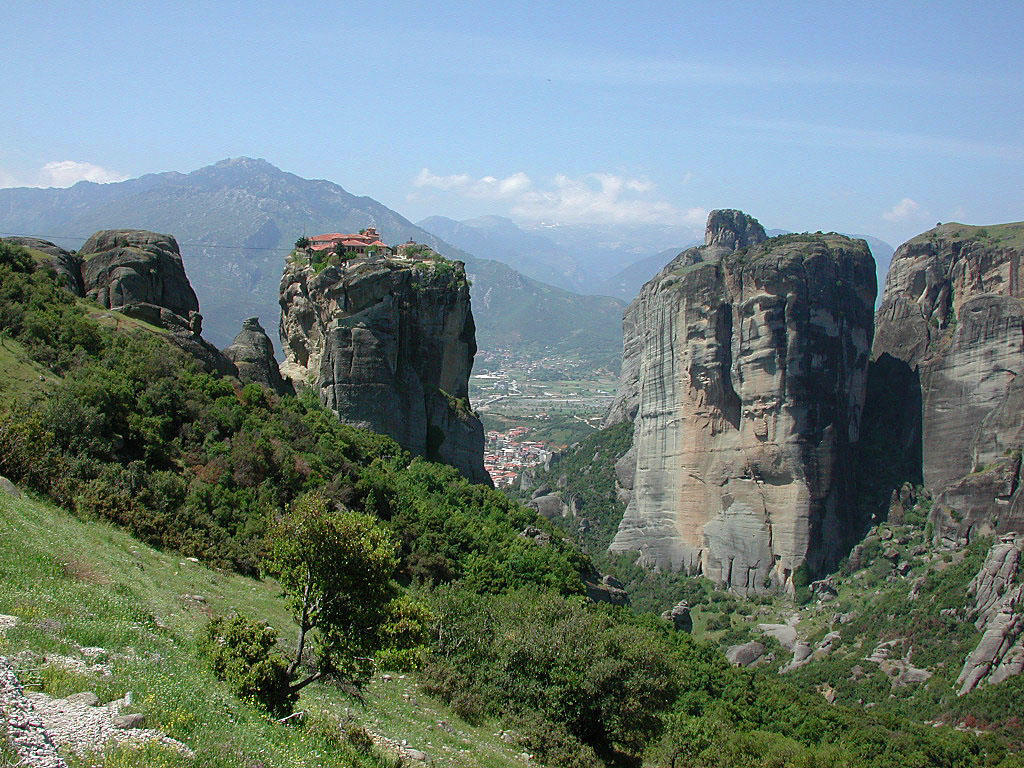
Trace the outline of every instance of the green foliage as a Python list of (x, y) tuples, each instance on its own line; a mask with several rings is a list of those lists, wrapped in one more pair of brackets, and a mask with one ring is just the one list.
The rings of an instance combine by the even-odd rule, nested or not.
[(0, 267), (5, 267), (13, 272), (22, 273), (29, 273), (33, 271), (34, 266), (34, 262), (31, 255), (28, 250), (21, 246), (0, 239)]
[[(590, 569), (590, 561), (529, 510), (493, 489), (469, 483), (453, 468), (415, 458), (403, 472), (388, 472), (372, 467), (363, 475), (362, 488), (368, 490), (390, 488), (394, 495), (380, 504), (380, 515), (389, 519), (402, 544), (405, 578), (430, 584), (460, 579), (470, 588), (477, 592), (498, 593), (528, 585), (538, 585), (563, 594), (581, 594), (583, 590), (580, 574)], [(552, 543), (543, 547), (518, 534), (530, 524), (542, 527), (553, 533)]]
[(246, 702), (258, 706), (279, 717), (288, 714), (298, 696), (289, 687), (290, 681), (286, 663), (283, 657), (274, 652), (277, 640), (277, 632), (265, 623), (251, 620), (237, 614), (229, 618), (215, 617), (206, 625), (201, 644), (202, 650), (209, 660), (215, 676), (228, 684), (233, 693)]
[(0, 472), (52, 496), (84, 516), (108, 519), (128, 528), (144, 540), (250, 574), (257, 571), (258, 544), (269, 520), (304, 494), (318, 489), (330, 502), (391, 521), (400, 544), (405, 577), (432, 582), (469, 577), (479, 589), (500, 590), (530, 583), (544, 584), (563, 592), (580, 591), (579, 575), (590, 564), (558, 536), (550, 547), (537, 547), (517, 534), (537, 521), (535, 515), (494, 490), (471, 485), (450, 468), (410, 459), (390, 438), (340, 424), (310, 390), (298, 397), (278, 398), (257, 386), (239, 387), (231, 381), (201, 372), (189, 357), (156, 334), (127, 335), (102, 329), (79, 309), (46, 273), (1, 272), (7, 302), (0, 304), (0, 316), (24, 317), (35, 306), (43, 316), (65, 310), (78, 319), (90, 341), (86, 346), (52, 332), (40, 358), (66, 360), (72, 371), (47, 399), (34, 403), (10, 403), (0, 410)]
[(302, 250), (310, 247), (310, 242), (309, 238), (305, 236), (302, 236), (296, 240), (294, 246), (296, 250)]
[(377, 669), (402, 671), (412, 671), (421, 669), (427, 658), (432, 629), (436, 618), (425, 602), (405, 593), (396, 598), (389, 604), (387, 617), (380, 628), (383, 646), (377, 656)]
[(585, 605), (581, 600), (528, 590), (487, 597), (452, 588), (436, 591), (432, 609), (438, 617), (433, 656), (426, 670), (427, 687), (470, 715), (502, 714), (513, 719), (537, 750), (550, 749), (556, 754), (541, 754), (543, 760), (570, 753), (577, 756), (566, 764), (586, 764), (590, 749), (601, 755), (618, 748), (634, 754), (661, 729), (660, 714), (669, 708), (680, 687), (669, 641), (659, 626), (630, 620), (628, 614), (617, 614)]
[(293, 691), (324, 675), (335, 675), (351, 682), (362, 683), (373, 672), (371, 657), (382, 645), (381, 627), (387, 619), (390, 604), (395, 595), (395, 585), (392, 576), (397, 566), (396, 546), (389, 534), (375, 518), (358, 512), (334, 509), (323, 494), (315, 493), (300, 497), (289, 514), (277, 518), (267, 532), (264, 569), (279, 580), (291, 603), (299, 637), (295, 661), (288, 667), (288, 674), (294, 674), (302, 660), (307, 635), (312, 634), (315, 651), (315, 671), (308, 679), (292, 684)]
[[(560, 457), (548, 472), (538, 475), (537, 482), (559, 488), (582, 499), (586, 515), (595, 523), (579, 542), (593, 557), (603, 556), (616, 531), (624, 510), (624, 505), (616, 498), (614, 464), (629, 448), (632, 442), (632, 423), (623, 423), (592, 433)], [(564, 477), (564, 486), (558, 482)], [(573, 521), (565, 521), (569, 526)]]
[(33, 271), (31, 255), (23, 248), (0, 241), (0, 332), (25, 346), (34, 360), (59, 373), (65, 372), (81, 357), (98, 352), (102, 345), (101, 333), (96, 323), (88, 319), (73, 295), (67, 292), (58, 284), (50, 270)]

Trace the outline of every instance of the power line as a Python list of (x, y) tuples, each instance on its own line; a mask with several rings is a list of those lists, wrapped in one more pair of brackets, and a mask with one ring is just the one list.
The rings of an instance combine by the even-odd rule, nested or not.
[[(282, 252), (291, 250), (291, 248), (285, 247), (263, 247), (219, 244), (186, 242), (178, 242), (179, 247), (191, 247), (214, 248), (241, 250), (270, 251)], [(26, 237), (38, 239), (59, 240), (59, 239), (70, 240), (86, 240), (91, 236), (73, 235), (32, 234), (14, 233), (1, 233), (0, 237)]]

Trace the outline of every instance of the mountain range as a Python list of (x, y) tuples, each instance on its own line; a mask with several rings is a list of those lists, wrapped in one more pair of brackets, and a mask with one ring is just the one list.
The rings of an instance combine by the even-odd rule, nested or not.
[[(642, 286), (683, 250), (702, 242), (703, 232), (688, 226), (629, 225), (625, 224), (589, 225), (524, 224), (499, 216), (485, 216), (459, 221), (441, 216), (432, 216), (418, 222), (419, 226), (468, 253), (481, 254), (510, 266), (528, 276), (574, 292), (614, 297), (629, 303), (637, 296)], [(866, 239), (876, 262), (878, 281), (882, 286), (894, 250), (891, 245), (873, 236), (847, 233), (852, 237)], [(770, 236), (788, 234), (790, 230), (775, 229), (767, 231)]]
[(261, 159), (235, 157), (188, 173), (165, 172), (105, 185), (82, 181), (69, 188), (0, 188), (0, 233), (38, 236), (72, 249), (79, 247), (95, 230), (124, 227), (142, 228), (172, 234), (178, 239), (188, 272), (199, 298), (207, 337), (221, 348), (229, 343), (246, 317), (257, 315), (265, 327), (276, 328), (279, 321), (278, 291), (285, 256), (298, 236), (329, 231), (351, 231), (374, 225), (388, 242), (399, 243), (410, 239), (426, 244), (449, 257), (464, 261), (471, 280), (478, 342), (482, 349), (511, 348), (521, 354), (569, 354), (593, 361), (595, 365), (616, 365), (621, 351), (621, 318), (625, 303), (612, 298), (580, 295), (533, 279), (495, 260), (470, 254), (418, 226), (372, 198), (354, 195), (330, 181), (305, 179), (286, 172)]

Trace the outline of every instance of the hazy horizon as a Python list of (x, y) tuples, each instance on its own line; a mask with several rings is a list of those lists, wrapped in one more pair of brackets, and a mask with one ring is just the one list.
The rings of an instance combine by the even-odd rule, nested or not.
[[(791, 4), (767, 14), (744, 3), (703, 4), (659, 2), (603, 7), (590, 4), (348, 3), (343, 10), (327, 3), (253, 8), (241, 3), (144, 8), (114, 1), (100, 8), (59, 2), (14, 2), (0, 36), (9, 55), (1, 92), (10, 108), (0, 144), (0, 186), (67, 186), (84, 179), (103, 183), (163, 171), (187, 172), (227, 157), (256, 156), (303, 177), (329, 179), (354, 194), (371, 196), (415, 222), (433, 214), (458, 220), (496, 214), (535, 228), (539, 223), (686, 226), (700, 232), (707, 209), (740, 207), (775, 228), (869, 233), (895, 245), (942, 220), (982, 224), (1024, 219), (1024, 158), (1018, 42), (1024, 8), (997, 3), (904, 3), (878, 14), (877, 3)], [(47, 45), (23, 33), (45, 29)]]

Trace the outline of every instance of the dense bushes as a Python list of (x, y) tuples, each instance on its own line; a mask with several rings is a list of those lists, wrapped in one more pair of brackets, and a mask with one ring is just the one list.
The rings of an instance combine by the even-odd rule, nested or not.
[(206, 374), (184, 353), (154, 333), (124, 334), (100, 328), (49, 273), (36, 271), (22, 249), (4, 244), (0, 257), (0, 332), (21, 340), (35, 360), (67, 374), (61, 383), (40, 402), (0, 405), (0, 472), (41, 490), (80, 514), (108, 518), (149, 542), (255, 575), (261, 537), (272, 514), (289, 507), (300, 495), (318, 489), (329, 502), (387, 520), (400, 542), (404, 579), (434, 583), (465, 577), (481, 590), (497, 591), (535, 582), (564, 592), (580, 591), (579, 574), (588, 562), (556, 536), (551, 547), (537, 547), (517, 534), (526, 526), (539, 523), (533, 514), (492, 489), (471, 485), (450, 468), (410, 458), (395, 442), (384, 436), (343, 425), (309, 392), (299, 397), (276, 397), (264, 388)]
[(436, 591), (431, 609), (438, 618), (433, 653), (426, 670), (426, 688), (451, 702), (464, 716), (501, 715), (512, 718), (528, 743), (547, 760), (561, 755), (560, 764), (586, 762), (588, 755), (608, 756), (614, 749), (636, 754), (661, 728), (660, 714), (669, 708), (680, 690), (668, 639), (663, 631), (587, 605), (582, 600), (529, 589), (495, 596), (481, 596), (457, 587)]
[(22, 248), (0, 240), (0, 331), (24, 345), (35, 360), (59, 373), (64, 372), (83, 356), (96, 353), (102, 346), (102, 338), (97, 324), (87, 319), (77, 304), (76, 298), (61, 287), (49, 272), (34, 271), (33, 258)]

